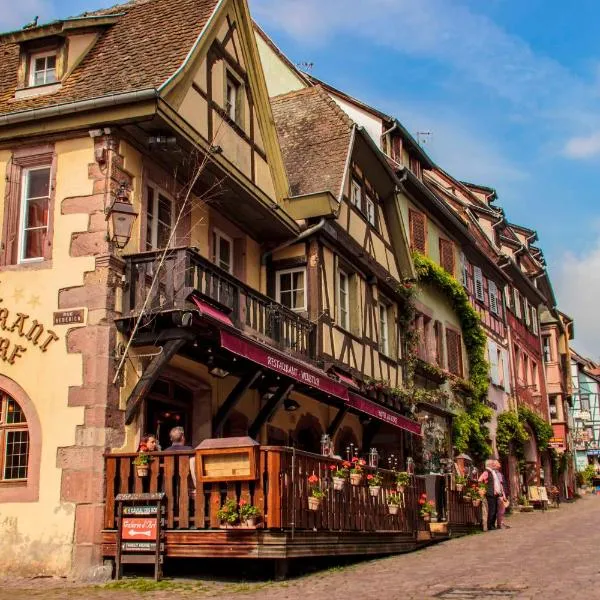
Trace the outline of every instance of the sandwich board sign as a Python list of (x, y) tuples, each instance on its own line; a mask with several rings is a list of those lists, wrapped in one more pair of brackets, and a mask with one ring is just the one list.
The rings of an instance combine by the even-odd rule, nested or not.
[(118, 494), (115, 499), (117, 504), (117, 536), (116, 559), (116, 579), (122, 578), (122, 564), (154, 564), (155, 568), (154, 580), (159, 581), (162, 575), (162, 567), (164, 560), (164, 518), (165, 508), (164, 503), (165, 493), (140, 493), (138, 494)]

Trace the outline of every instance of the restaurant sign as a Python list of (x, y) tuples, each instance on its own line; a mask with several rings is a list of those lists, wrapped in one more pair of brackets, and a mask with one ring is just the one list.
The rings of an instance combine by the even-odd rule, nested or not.
[(417, 435), (421, 435), (421, 425), (417, 422), (407, 418), (389, 409), (375, 403), (354, 393), (349, 392), (348, 405), (364, 413), (372, 416), (391, 425), (410, 432)]
[(549, 441), (549, 447), (557, 449), (563, 448), (565, 444), (564, 443), (564, 438), (560, 437), (551, 437)]

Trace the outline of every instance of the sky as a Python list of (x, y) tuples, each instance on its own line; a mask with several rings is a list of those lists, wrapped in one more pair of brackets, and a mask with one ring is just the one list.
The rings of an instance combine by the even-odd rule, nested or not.
[[(568, 11), (560, 0), (282, 0), (249, 0), (252, 15), (294, 63), (313, 63), (311, 74), (397, 118), (412, 132), (427, 132), (425, 149), (436, 163), (456, 177), (495, 188), (509, 221), (535, 229), (546, 258), (560, 309), (575, 318), (575, 349), (600, 361), (600, 320), (596, 304), (600, 294), (600, 205), (597, 191), (600, 187), (600, 38), (596, 33), (600, 15), (600, 1), (577, 0)], [(38, 14), (41, 22), (115, 4), (114, 0), (0, 0), (0, 31), (20, 28)]]

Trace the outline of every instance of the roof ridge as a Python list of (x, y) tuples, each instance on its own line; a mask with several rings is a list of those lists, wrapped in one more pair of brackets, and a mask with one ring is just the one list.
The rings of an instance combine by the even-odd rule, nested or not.
[(351, 130), (356, 124), (341, 108), (335, 101), (325, 90), (320, 84), (316, 84), (314, 88), (328, 104), (332, 107), (334, 111), (343, 123)]

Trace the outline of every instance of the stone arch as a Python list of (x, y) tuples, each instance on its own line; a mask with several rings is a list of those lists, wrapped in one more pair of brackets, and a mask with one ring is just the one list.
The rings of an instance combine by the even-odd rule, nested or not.
[(301, 416), (294, 431), (293, 438), (297, 448), (301, 450), (318, 454), (320, 453), (320, 444), (323, 433), (323, 429), (318, 418), (314, 415), (308, 413)]
[(335, 453), (345, 459), (347, 458), (346, 452), (346, 448), (353, 444), (357, 451), (359, 443), (356, 435), (353, 429), (348, 426), (346, 426), (340, 429), (336, 437), (334, 447)]
[(37, 411), (34, 404), (28, 395), (19, 384), (9, 377), (0, 374), (0, 390), (12, 398), (19, 404), (25, 415), (27, 422), (29, 434), (29, 448), (27, 482), (6, 487), (0, 481), (0, 503), (17, 502), (36, 502), (39, 498), (39, 483), (42, 441), (42, 430)]
[(233, 410), (228, 417), (223, 426), (222, 433), (224, 438), (231, 437), (240, 437), (248, 435), (249, 423), (248, 417), (239, 411)]

